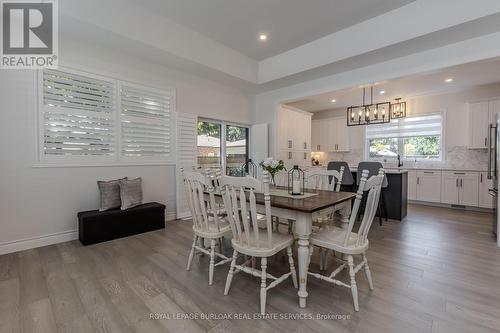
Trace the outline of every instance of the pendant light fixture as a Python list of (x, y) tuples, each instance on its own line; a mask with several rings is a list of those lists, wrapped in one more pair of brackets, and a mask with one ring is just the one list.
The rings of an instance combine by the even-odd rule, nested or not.
[(401, 102), (401, 98), (396, 98), (395, 100), (396, 102), (391, 104), (391, 119), (404, 118), (406, 117), (406, 102)]
[(390, 102), (373, 103), (373, 85), (371, 88), (371, 95), (370, 104), (365, 104), (365, 88), (363, 87), (362, 105), (355, 106), (351, 106), (347, 108), (347, 126), (353, 126), (375, 124), (386, 123), (390, 122), (390, 114), (391, 106)]

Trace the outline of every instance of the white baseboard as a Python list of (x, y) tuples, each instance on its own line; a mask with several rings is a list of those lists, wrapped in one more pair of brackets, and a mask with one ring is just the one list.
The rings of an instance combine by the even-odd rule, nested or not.
[(495, 211), (493, 209), (477, 207), (467, 206), (455, 205), (447, 204), (432, 202), (420, 201), (412, 200), (408, 200), (408, 203), (411, 204), (421, 205), (435, 207), (466, 210), (472, 211), (485, 212), (491, 212)]
[(177, 217), (175, 218), (180, 219), (184, 219), (191, 218), (191, 213), (189, 212), (181, 212), (175, 216)]
[(78, 230), (71, 230), (52, 234), (34, 237), (19, 240), (0, 243), (0, 255), (29, 249), (60, 243), (78, 239)]
[(167, 213), (165, 217), (166, 222), (175, 220), (177, 217), (176, 213), (174, 212), (172, 213)]

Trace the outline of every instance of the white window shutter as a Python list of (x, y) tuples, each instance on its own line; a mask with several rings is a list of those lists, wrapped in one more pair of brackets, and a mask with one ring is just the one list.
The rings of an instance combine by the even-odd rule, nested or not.
[(171, 129), (173, 102), (173, 90), (169, 90), (160, 92), (154, 92), (150, 89), (145, 89), (122, 84), (120, 91), (121, 115), (121, 155), (126, 158), (130, 159), (139, 158), (142, 160), (163, 161), (171, 159), (173, 153), (171, 148), (173, 140), (171, 138)]
[(74, 160), (93, 158), (108, 159), (116, 154), (115, 143), (115, 86), (113, 82), (89, 76), (79, 75), (72, 73), (46, 69), (42, 73), (41, 88), (43, 93), (41, 103), (42, 148), (41, 156), (43, 160), (57, 159)]
[(184, 185), (181, 172), (181, 169), (187, 170), (191, 170), (197, 166), (197, 126), (198, 118), (196, 115), (178, 112), (176, 117), (177, 121), (177, 144), (176, 187), (176, 213), (178, 219), (190, 217), (191, 215), (184, 190)]

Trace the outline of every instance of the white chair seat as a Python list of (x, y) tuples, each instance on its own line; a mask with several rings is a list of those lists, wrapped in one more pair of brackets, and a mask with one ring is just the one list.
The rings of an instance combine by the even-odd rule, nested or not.
[(310, 243), (314, 245), (340, 252), (347, 254), (360, 254), (367, 250), (369, 245), (368, 239), (359, 245), (355, 245), (358, 239), (358, 234), (353, 232), (349, 232), (349, 237), (347, 242), (347, 246), (344, 245), (344, 241), (346, 236), (347, 230), (331, 226), (329, 226), (318, 231), (312, 233), (310, 239)]
[(193, 226), (193, 230), (196, 235), (203, 238), (219, 238), (228, 234), (231, 233), (230, 225), (228, 221), (224, 220), (220, 220), (219, 223), (219, 230), (217, 230), (215, 223), (210, 223), (208, 229), (203, 230), (198, 228), (194, 225)]
[(264, 257), (268, 257), (273, 255), (284, 249), (285, 249), (293, 244), (294, 240), (293, 236), (287, 234), (273, 233), (272, 240), (272, 247), (268, 248), (267, 230), (259, 229), (259, 238), (258, 243), (255, 237), (253, 229), (250, 232), (250, 246), (246, 244), (240, 244), (236, 238), (232, 238), (232, 245), (235, 250), (240, 253), (250, 256)]

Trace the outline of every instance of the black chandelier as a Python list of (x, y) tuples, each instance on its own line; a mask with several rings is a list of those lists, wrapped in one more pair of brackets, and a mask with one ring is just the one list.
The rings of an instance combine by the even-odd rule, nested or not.
[(391, 119), (390, 110), (391, 112), (391, 103), (389, 102), (373, 103), (373, 87), (371, 87), (371, 97), (370, 104), (365, 104), (365, 87), (363, 90), (362, 105), (355, 106), (351, 106), (347, 108), (347, 125), (350, 126), (368, 125), (373, 124), (389, 123)]

